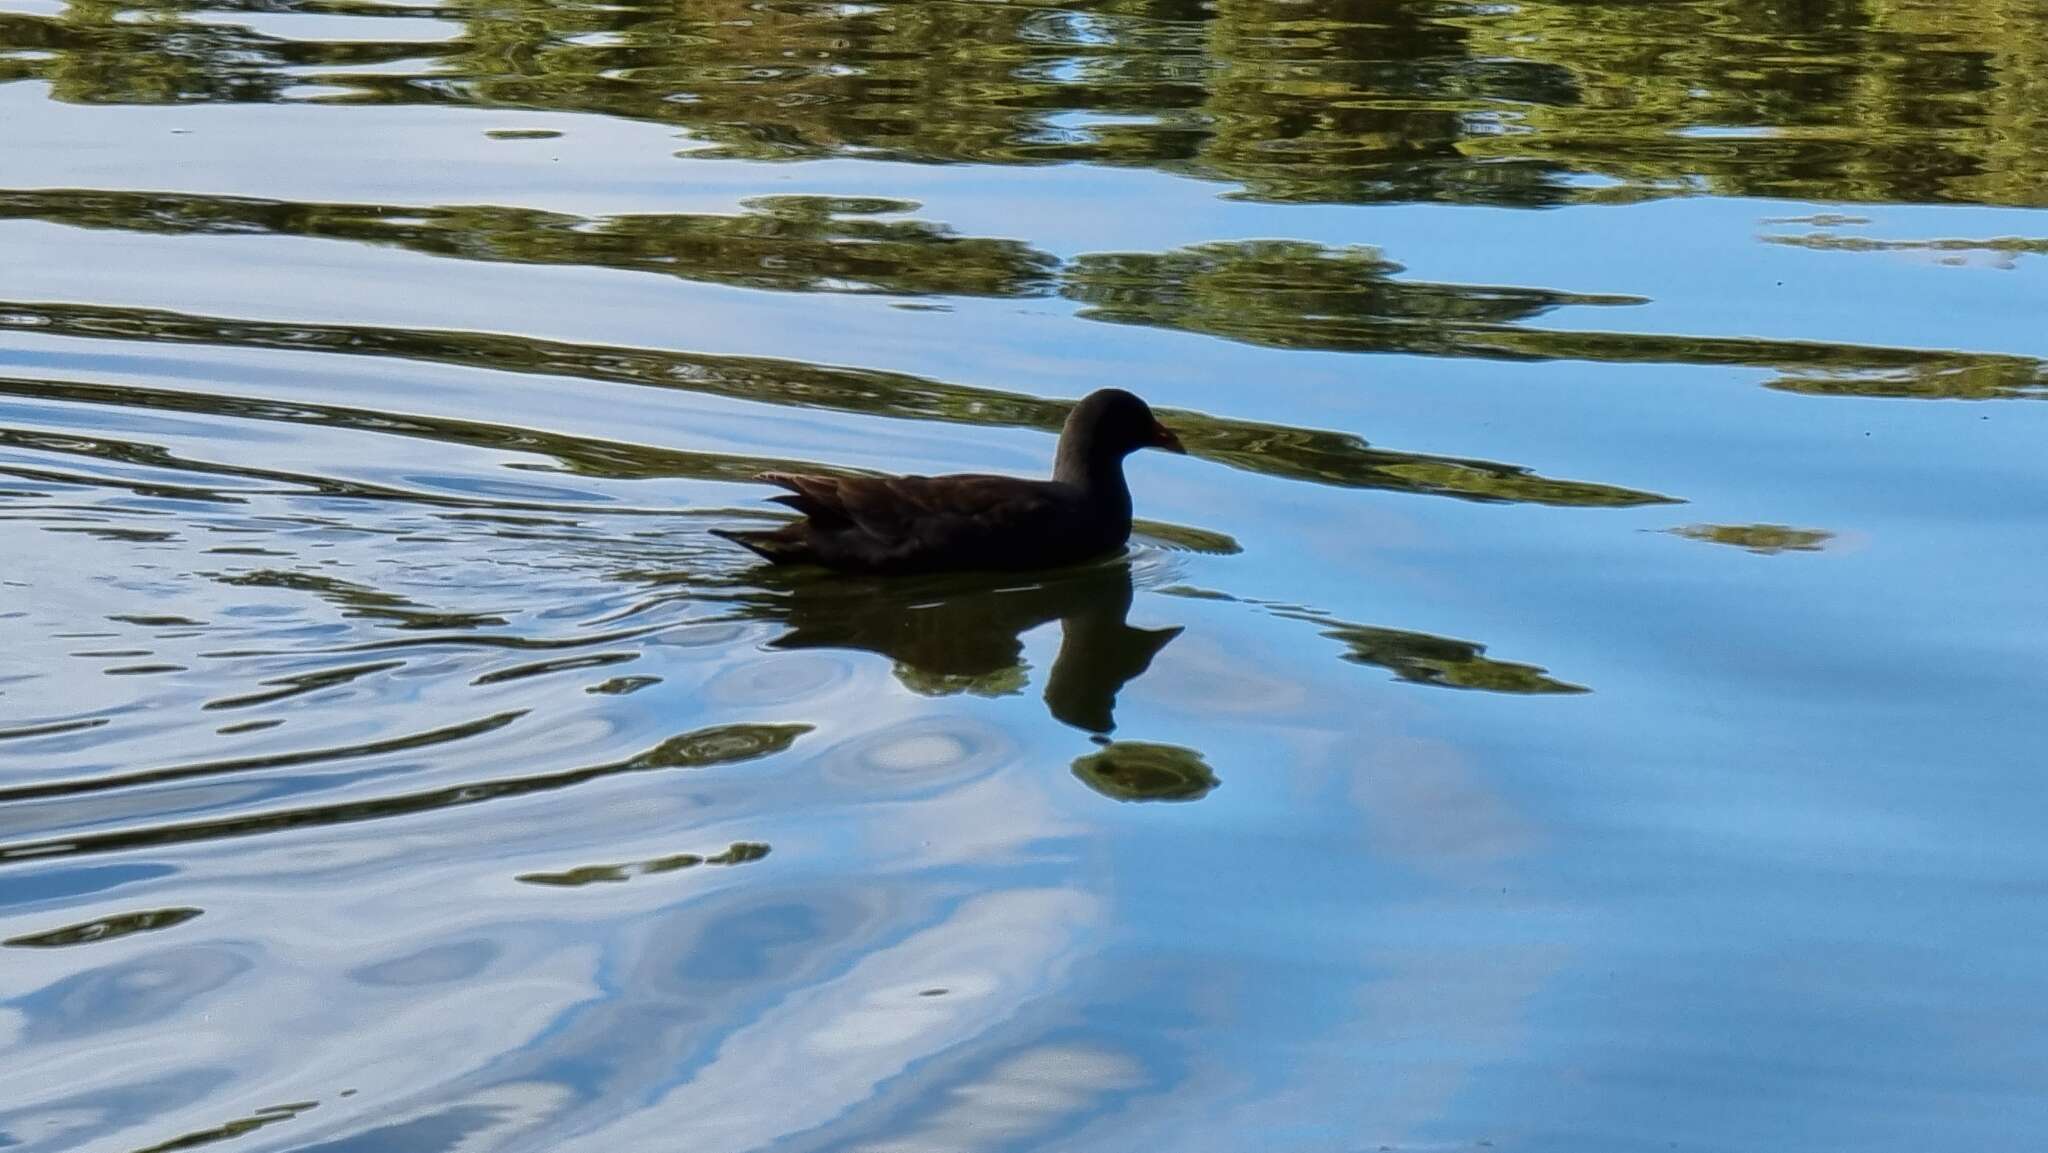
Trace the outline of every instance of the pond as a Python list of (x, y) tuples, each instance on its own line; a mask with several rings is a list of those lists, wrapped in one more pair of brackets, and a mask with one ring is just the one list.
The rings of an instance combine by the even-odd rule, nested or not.
[[(2048, 1127), (2048, 793), (2041, 780), (2048, 628), (2048, 11), (2032, 0), (816, 2), (812, 0), (0, 0), (0, 1147), (37, 1151), (1215, 1151), (1521, 1150), (1530, 1153), (2022, 1149)], [(1130, 459), (1139, 524), (1126, 554), (1051, 574), (873, 579), (770, 570), (713, 532), (774, 524), (761, 470), (1044, 473), (1071, 400), (1107, 384), (1141, 393), (1190, 450)]]

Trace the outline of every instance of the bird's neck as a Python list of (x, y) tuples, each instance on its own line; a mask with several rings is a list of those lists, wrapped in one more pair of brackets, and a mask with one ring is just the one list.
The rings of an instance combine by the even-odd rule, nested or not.
[(1125, 476), (1121, 457), (1109, 454), (1070, 452), (1064, 443), (1055, 463), (1053, 480), (1079, 488), (1089, 503), (1099, 509), (1106, 508), (1114, 513), (1117, 523), (1129, 524), (1132, 513), (1132, 500)]
[(1064, 437), (1056, 456), (1053, 480), (1096, 492), (1120, 492), (1129, 497), (1120, 456), (1092, 451), (1090, 445), (1069, 443)]

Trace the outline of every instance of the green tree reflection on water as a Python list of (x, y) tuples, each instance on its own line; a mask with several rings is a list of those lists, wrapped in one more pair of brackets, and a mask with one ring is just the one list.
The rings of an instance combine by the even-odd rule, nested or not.
[[(1828, 0), (1774, 7), (1733, 0), (1656, 4), (1551, 0), (1482, 9), (1439, 0), (1312, 6), (1257, 0), (1001, 4), (652, 3), (399, 6), (355, 0), (116, 5), (84, 0), (50, 14), (0, 12), (0, 80), (40, 79), (56, 99), (81, 103), (320, 102), (455, 105), (597, 113), (678, 127), (691, 155), (775, 159), (860, 158), (1010, 166), (1076, 161), (1226, 181), (1232, 195), (1273, 201), (1351, 203), (1430, 201), (1535, 207), (1707, 193), (1864, 202), (2048, 203), (2048, 11), (2026, 0)], [(864, 197), (766, 196), (726, 213), (589, 216), (498, 205), (327, 204), (120, 190), (0, 190), (0, 217), (170, 235), (268, 234), (378, 244), (462, 260), (604, 267), (759, 290), (1072, 300), (1086, 317), (1287, 349), (1759, 367), (1771, 388), (1819, 396), (2002, 398), (2048, 393), (2048, 368), (2028, 357), (1786, 341), (1543, 328), (1534, 322), (1555, 308), (1628, 306), (1639, 298), (1531, 287), (1435, 284), (1402, 276), (1398, 251), (1257, 240), (1061, 258), (1015, 238), (960, 235), (903, 201)], [(1766, 240), (1851, 251), (1901, 247), (2014, 260), (2048, 248), (2038, 237), (1883, 241), (1824, 232)], [(285, 37), (275, 16), (295, 13), (348, 22), (346, 39)], [(1442, 481), (1450, 490), (1526, 499), (1473, 474)], [(922, 417), (900, 392), (882, 406)]]
[(1123, 741), (1109, 744), (1097, 752), (1076, 759), (1071, 769), (1076, 778), (1105, 796), (1122, 801), (1191, 801), (1203, 798), (1221, 783), (1199, 752), (1184, 747), (1145, 742)]
[[(1515, 286), (1442, 283), (1413, 279), (1380, 248), (1287, 241), (1221, 241), (1167, 251), (1083, 254), (1067, 262), (1018, 240), (960, 235), (942, 224), (913, 218), (915, 203), (878, 198), (784, 196), (749, 199), (738, 212), (587, 217), (517, 207), (327, 204), (174, 193), (64, 189), (0, 191), (0, 220), (31, 219), (81, 228), (180, 236), (273, 235), (351, 241), (470, 261), (600, 267), (766, 291), (1031, 299), (1059, 295), (1077, 303), (1082, 318), (1190, 333), (1273, 348), (1502, 359), (1742, 366), (1770, 370), (1769, 387), (1812, 394), (1973, 399), (2048, 394), (2048, 365), (2026, 356), (1785, 340), (1556, 329), (1531, 323), (1559, 307), (1621, 309), (1645, 302), (1640, 297)], [(35, 302), (0, 302), (0, 326), (123, 338), (273, 345), (392, 355), (650, 382), (765, 400), (918, 417), (1059, 427), (1062, 406), (970, 388), (911, 383), (901, 376), (804, 364), (735, 371), (743, 358), (692, 357), (621, 349), (571, 353), (535, 340), (521, 350), (481, 336), (377, 330), (280, 335), (275, 325), (67, 307), (54, 314)], [(2048, 247), (2048, 242), (2007, 237), (1983, 241), (1926, 241), (1921, 246), (2018, 255)], [(1492, 497), (1566, 503), (1642, 503), (1647, 493), (1607, 500), (1581, 492), (1537, 497), (1482, 483)], [(1781, 239), (1777, 242), (1856, 248), (1856, 240)], [(1453, 478), (1444, 485), (1455, 492), (1474, 487)]]
[[(1434, 0), (1307, 6), (1274, 0), (1116, 0), (1019, 4), (755, 2), (564, 4), (534, 0), (424, 8), (332, 0), (253, 4), (81, 0), (52, 15), (0, 14), (0, 78), (39, 77), (58, 99), (83, 103), (322, 100), (386, 103), (453, 103), (593, 112), (677, 125), (710, 154), (772, 159), (855, 155), (937, 162), (1032, 164), (1075, 160), (1162, 169), (1230, 182), (1261, 200), (1344, 202), (1433, 200), (1532, 205), (1698, 192), (1855, 201), (2042, 203), (2048, 140), (2041, 90), (2048, 60), (2048, 13), (2030, 0), (1823, 0), (1786, 6), (1715, 0), (1655, 4), (1553, 0), (1485, 7)], [(241, 10), (356, 17), (392, 30), (333, 41), (282, 38), (236, 18)], [(419, 21), (447, 36), (420, 40)]]

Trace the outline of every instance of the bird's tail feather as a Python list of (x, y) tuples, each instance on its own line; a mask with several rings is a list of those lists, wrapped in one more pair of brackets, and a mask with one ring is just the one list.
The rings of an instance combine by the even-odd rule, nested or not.
[(714, 528), (709, 530), (714, 535), (737, 543), (773, 563), (800, 563), (810, 559), (810, 552), (805, 542), (787, 535), (785, 530), (764, 531), (756, 530), (731, 530)]

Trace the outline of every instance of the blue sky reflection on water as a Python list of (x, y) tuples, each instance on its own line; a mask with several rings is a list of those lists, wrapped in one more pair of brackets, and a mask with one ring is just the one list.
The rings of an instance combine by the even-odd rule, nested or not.
[[(31, 1150), (1192, 1150), (2004, 1149), (2043, 1126), (2038, 729), (2048, 222), (2035, 200), (2048, 142), (2022, 96), (2040, 16), (1999, 0), (1766, 12), (1728, 1), (1301, 12), (1269, 4), (472, 7), (97, 8), (0, 2), (0, 771), (0, 1143)], [(757, 522), (759, 467), (1040, 471), (1064, 401), (1108, 382), (1144, 393), (1193, 450), (1131, 460), (1142, 525), (1129, 557), (1068, 574), (891, 587), (769, 578), (704, 530)]]

